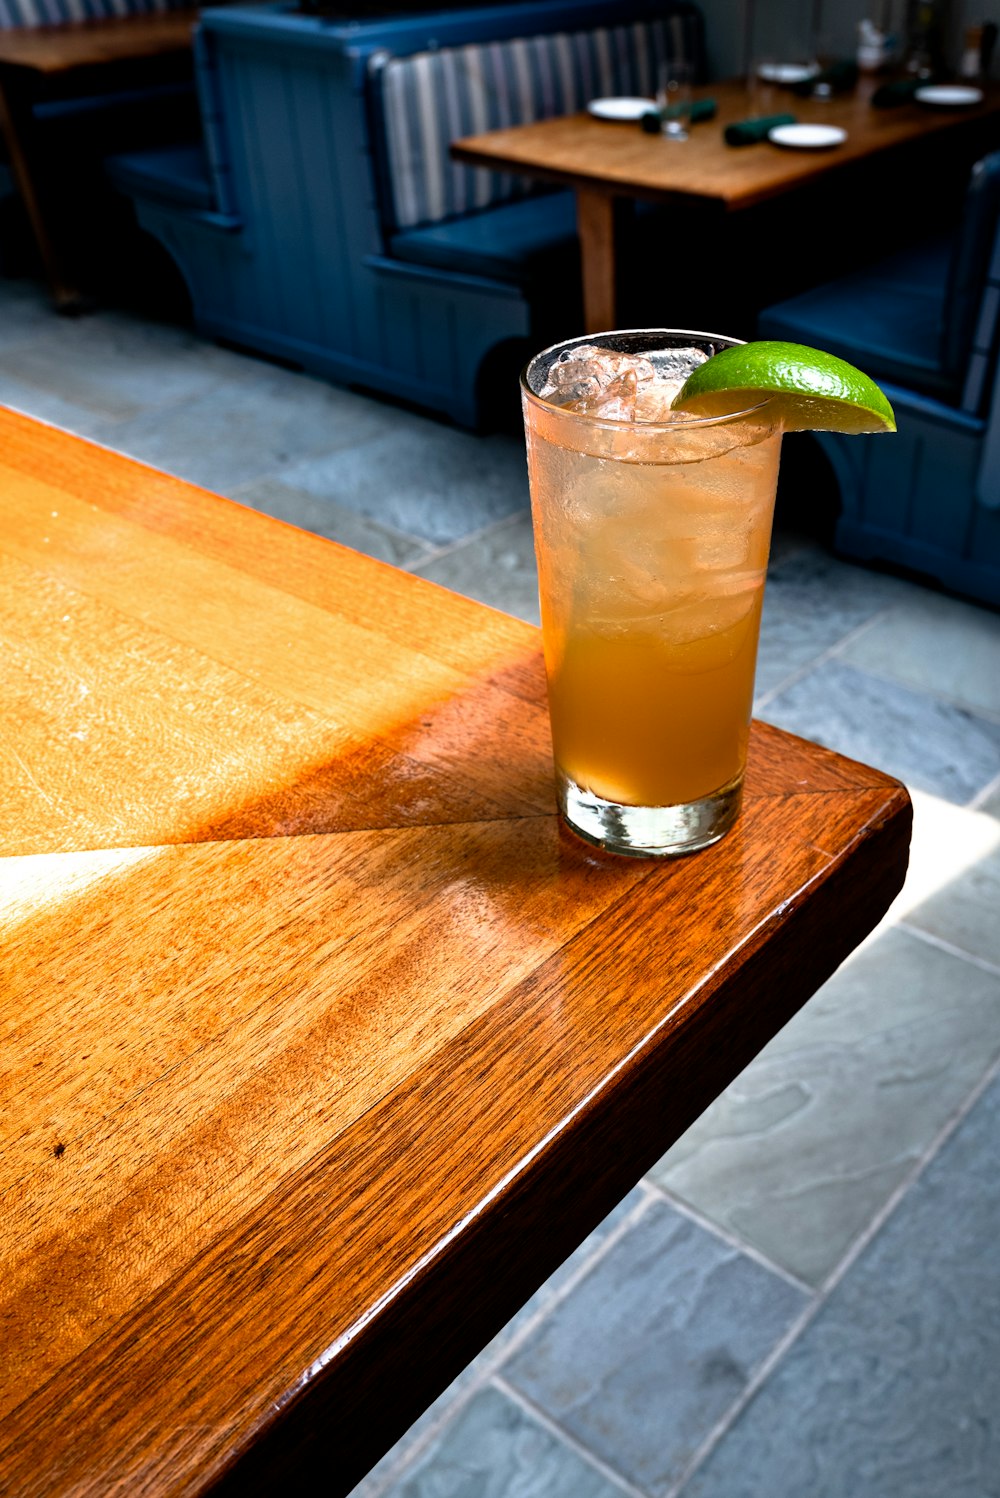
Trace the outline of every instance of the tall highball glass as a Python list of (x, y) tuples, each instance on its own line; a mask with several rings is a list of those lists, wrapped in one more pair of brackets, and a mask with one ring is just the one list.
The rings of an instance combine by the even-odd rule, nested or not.
[(563, 819), (582, 837), (616, 853), (649, 856), (695, 852), (722, 837), (738, 816), (745, 769), (762, 602), (779, 460), (781, 426), (769, 403), (723, 418), (697, 418), (670, 412), (670, 400), (693, 365), (739, 340), (688, 331), (653, 329), (587, 335), (542, 351), (523, 370), (521, 381), (558, 803)]

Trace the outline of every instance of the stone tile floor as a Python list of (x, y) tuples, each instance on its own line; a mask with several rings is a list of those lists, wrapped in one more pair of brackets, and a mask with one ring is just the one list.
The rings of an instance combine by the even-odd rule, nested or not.
[[(759, 715), (901, 775), (916, 802), (914, 851), (907, 886), (882, 926), (655, 1168), (356, 1490), (356, 1498), (806, 1498), (1000, 1498), (1000, 1192), (995, 1162), (1000, 1136), (1000, 615), (910, 580), (843, 562), (800, 521), (783, 519), (775, 536), (758, 675)], [(517, 433), (472, 436), (415, 413), (198, 340), (190, 331), (107, 308), (75, 322), (55, 318), (32, 281), (0, 281), (0, 400), (529, 619), (538, 619), (525, 468)]]

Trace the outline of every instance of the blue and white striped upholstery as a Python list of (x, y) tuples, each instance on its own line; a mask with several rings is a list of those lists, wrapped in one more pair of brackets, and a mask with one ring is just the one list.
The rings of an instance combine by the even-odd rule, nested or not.
[(408, 228), (437, 221), (527, 194), (533, 188), (526, 178), (464, 166), (449, 159), (449, 142), (461, 136), (579, 111), (593, 98), (614, 95), (654, 96), (659, 61), (685, 59), (698, 66), (701, 60), (700, 20), (688, 14), (676, 14), (656, 21), (447, 48), (400, 57), (382, 57), (379, 79), (393, 227)]
[(135, 14), (153, 13), (181, 7), (188, 0), (0, 0), (0, 29), (31, 28), (82, 21), (108, 19)]

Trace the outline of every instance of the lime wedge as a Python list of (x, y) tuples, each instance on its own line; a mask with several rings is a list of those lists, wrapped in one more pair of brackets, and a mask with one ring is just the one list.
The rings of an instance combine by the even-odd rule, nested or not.
[(673, 409), (708, 416), (722, 415), (744, 410), (767, 399), (775, 404), (785, 431), (822, 430), (852, 434), (896, 431), (896, 421), (888, 399), (871, 378), (852, 365), (834, 355), (799, 344), (776, 341), (758, 341), (726, 347), (694, 370), (672, 402)]

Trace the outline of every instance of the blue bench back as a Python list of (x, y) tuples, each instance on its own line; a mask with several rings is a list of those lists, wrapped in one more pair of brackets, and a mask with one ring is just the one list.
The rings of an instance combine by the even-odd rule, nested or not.
[(985, 157), (975, 164), (964, 200), (962, 221), (950, 268), (944, 324), (943, 363), (964, 377), (961, 408), (974, 414), (982, 414), (989, 400), (1000, 341), (1000, 150)]
[(465, 166), (449, 159), (449, 143), (461, 136), (577, 112), (595, 97), (613, 95), (654, 96), (659, 62), (684, 58), (701, 74), (704, 54), (703, 20), (694, 6), (681, 3), (661, 9), (660, 16), (636, 18), (617, 24), (424, 49), (401, 57), (384, 48), (369, 59), (372, 100), (372, 127), (381, 182), (382, 216), (388, 231), (427, 225), (537, 191), (527, 178)]

